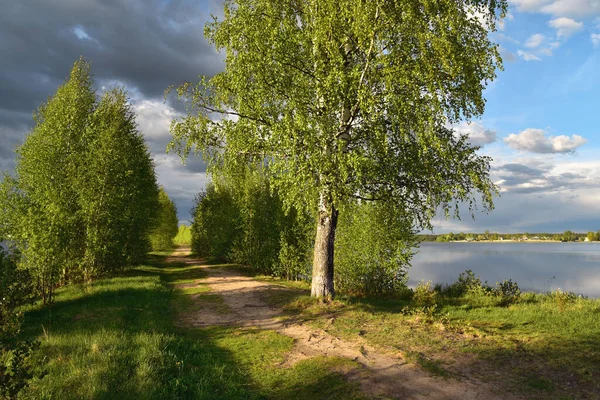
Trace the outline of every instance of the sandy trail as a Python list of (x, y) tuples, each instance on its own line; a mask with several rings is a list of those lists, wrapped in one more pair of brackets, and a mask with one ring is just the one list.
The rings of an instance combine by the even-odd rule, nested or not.
[(230, 326), (253, 327), (273, 330), (295, 340), (295, 345), (281, 366), (288, 367), (301, 360), (317, 356), (330, 356), (347, 358), (357, 362), (363, 367), (354, 370), (345, 375), (349, 380), (358, 382), (363, 392), (374, 398), (422, 399), (508, 399), (507, 394), (498, 395), (492, 392), (490, 388), (479, 382), (466, 378), (460, 381), (432, 376), (418, 366), (406, 362), (400, 354), (385, 353), (364, 343), (342, 340), (323, 331), (300, 323), (280, 321), (282, 310), (271, 306), (261, 299), (263, 293), (275, 290), (289, 290), (280, 286), (257, 281), (234, 270), (225, 268), (211, 268), (207, 265), (202, 265), (201, 261), (183, 257), (186, 253), (186, 249), (181, 249), (167, 259), (170, 261), (203, 266), (208, 273), (208, 277), (197, 281), (210, 286), (211, 293), (220, 295), (229, 309), (229, 313), (217, 312), (210, 307), (203, 307), (192, 315), (184, 315), (179, 322), (188, 326), (204, 327), (220, 325)]

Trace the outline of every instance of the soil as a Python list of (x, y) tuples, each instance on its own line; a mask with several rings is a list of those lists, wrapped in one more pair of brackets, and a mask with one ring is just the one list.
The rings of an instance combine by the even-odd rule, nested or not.
[(417, 365), (407, 362), (401, 355), (377, 349), (363, 342), (342, 340), (320, 329), (316, 329), (298, 322), (282, 321), (283, 311), (270, 305), (263, 300), (268, 291), (291, 290), (278, 285), (258, 281), (243, 275), (238, 270), (221, 267), (212, 267), (202, 263), (202, 260), (186, 257), (190, 250), (182, 248), (166, 260), (200, 266), (208, 273), (208, 277), (198, 280), (197, 284), (207, 284), (211, 290), (211, 294), (221, 295), (229, 312), (205, 304), (196, 311), (180, 316), (179, 324), (196, 327), (223, 326), (252, 327), (272, 330), (294, 339), (294, 346), (280, 367), (287, 368), (302, 360), (317, 356), (327, 356), (347, 358), (356, 362), (361, 366), (345, 373), (347, 379), (359, 383), (363, 393), (372, 398), (415, 399), (506, 399), (515, 398), (473, 378), (465, 377), (460, 380), (434, 376)]

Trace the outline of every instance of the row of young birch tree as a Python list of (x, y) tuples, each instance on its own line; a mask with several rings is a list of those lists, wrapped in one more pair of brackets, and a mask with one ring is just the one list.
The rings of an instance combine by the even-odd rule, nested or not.
[(152, 161), (144, 139), (137, 127), (134, 113), (124, 90), (118, 87), (98, 96), (94, 89), (89, 63), (80, 58), (74, 65), (67, 80), (34, 114), (35, 125), (17, 151), (16, 167), (13, 174), (4, 174), (0, 188), (1, 219), (0, 234), (14, 246), (19, 254), (21, 267), (31, 274), (37, 292), (45, 303), (52, 301), (55, 288), (72, 281), (86, 281), (142, 260), (150, 248), (149, 234), (155, 229), (159, 208), (159, 191)]
[[(39, 373), (31, 357), (39, 343), (21, 338), (20, 332), (24, 306), (40, 297), (44, 304), (52, 302), (56, 287), (73, 282), (88, 281), (142, 261), (150, 249), (167, 249), (173, 246), (173, 239), (178, 230), (177, 209), (163, 189), (158, 187), (152, 161), (144, 139), (137, 127), (133, 110), (123, 89), (117, 88), (106, 92), (99, 98), (94, 90), (89, 63), (81, 59), (75, 63), (67, 80), (34, 114), (35, 125), (17, 152), (16, 167), (13, 174), (4, 173), (0, 182), (0, 398), (15, 398), (30, 378)], [(3, 243), (12, 248), (10, 252), (2, 247)]]

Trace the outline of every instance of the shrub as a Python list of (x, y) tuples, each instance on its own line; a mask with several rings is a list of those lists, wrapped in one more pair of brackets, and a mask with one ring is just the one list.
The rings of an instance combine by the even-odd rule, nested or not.
[(431, 286), (431, 281), (421, 281), (414, 290), (413, 297), (413, 302), (417, 305), (427, 307), (437, 306), (438, 298), (438, 294)]
[(389, 208), (386, 204), (363, 203), (345, 207), (340, 213), (340, 218), (336, 238), (335, 263), (336, 267), (335, 284), (339, 291), (363, 295), (377, 295), (381, 296), (396, 295), (406, 290), (407, 271), (416, 241), (409, 218), (401, 211)]
[(564, 292), (559, 288), (554, 291), (549, 293), (548, 294), (548, 298), (550, 302), (554, 304), (561, 310), (574, 303), (577, 301), (578, 297), (574, 292)]
[(177, 210), (175, 203), (170, 199), (163, 187), (161, 187), (158, 194), (158, 213), (152, 230), (150, 233), (149, 237), (152, 249), (156, 251), (159, 250), (166, 250), (171, 249), (174, 245), (174, 239), (179, 231), (178, 225)]
[(497, 282), (494, 290), (494, 294), (499, 298), (499, 305), (505, 306), (516, 303), (520, 299), (521, 293), (520, 289), (517, 283), (510, 280), (505, 280), (502, 282)]
[(32, 354), (38, 346), (37, 342), (21, 340), (19, 336), (22, 318), (21, 306), (31, 302), (33, 290), (32, 279), (27, 270), (18, 269), (13, 255), (9, 255), (0, 248), (0, 385), (0, 398), (13, 399), (23, 389), (34, 375), (34, 365), (31, 359)]

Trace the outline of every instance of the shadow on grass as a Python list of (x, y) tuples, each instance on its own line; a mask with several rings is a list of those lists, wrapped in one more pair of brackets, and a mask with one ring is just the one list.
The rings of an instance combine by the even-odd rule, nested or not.
[[(290, 321), (315, 324), (334, 334), (349, 339), (362, 337), (373, 343), (400, 350), (410, 359), (411, 354), (419, 356), (414, 361), (436, 375), (447, 376), (446, 368), (454, 376), (471, 375), (532, 399), (561, 398), (598, 398), (600, 387), (600, 333), (596, 308), (583, 309), (559, 310), (543, 304), (526, 304), (507, 307), (474, 307), (467, 309), (448, 303), (432, 316), (419, 314), (419, 306), (405, 299), (367, 298), (340, 296), (333, 302), (321, 304), (310, 298), (307, 290), (300, 293), (278, 293), (271, 295), (272, 303), (285, 308)], [(422, 359), (435, 367), (436, 371), (423, 363)], [(410, 311), (406, 314), (401, 311), (405, 306)]]
[[(147, 265), (125, 271), (119, 276), (98, 281), (88, 286), (74, 286), (58, 290), (55, 303), (47, 307), (36, 306), (26, 314), (23, 335), (38, 338), (42, 344), (36, 360), (49, 372), (43, 379), (34, 380), (24, 394), (26, 398), (95, 399), (205, 399), (316, 398), (321, 393), (329, 393), (330, 398), (338, 398), (355, 393), (338, 373), (309, 363), (294, 371), (265, 373), (268, 369), (278, 371), (272, 360), (265, 358), (265, 354), (282, 359), (293, 343), (273, 332), (237, 330), (224, 327), (205, 329), (186, 329), (174, 327), (172, 318), (179, 304), (178, 294), (168, 283), (199, 279), (205, 272), (189, 264), (164, 264), (159, 256)], [(311, 379), (296, 379), (304, 374)]]

